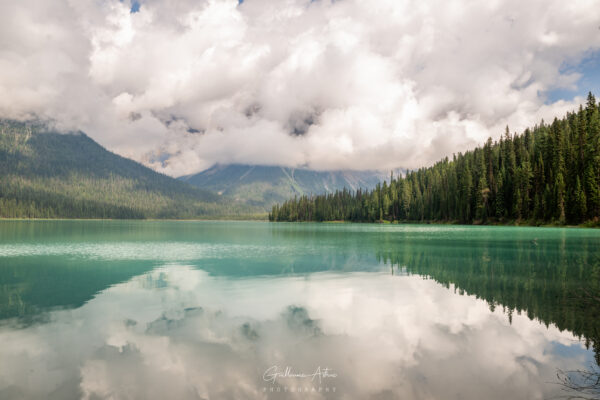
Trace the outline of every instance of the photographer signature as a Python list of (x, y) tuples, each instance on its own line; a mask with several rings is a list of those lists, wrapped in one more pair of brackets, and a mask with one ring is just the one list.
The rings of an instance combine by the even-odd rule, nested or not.
[(317, 377), (320, 384), (324, 378), (336, 378), (338, 373), (334, 373), (330, 368), (323, 368), (318, 366), (314, 372), (310, 373), (299, 372), (295, 372), (292, 368), (288, 366), (282, 369), (275, 365), (270, 367), (264, 372), (263, 376), (263, 380), (270, 383), (275, 384), (277, 379), (282, 378), (296, 378), (309, 379), (314, 382)]

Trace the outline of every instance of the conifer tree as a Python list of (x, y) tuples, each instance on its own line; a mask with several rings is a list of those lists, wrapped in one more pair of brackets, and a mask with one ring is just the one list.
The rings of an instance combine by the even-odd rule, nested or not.
[[(590, 94), (586, 106), (548, 125), (543, 122), (519, 135), (511, 135), (508, 127), (496, 143), (489, 139), (482, 148), (454, 155), (451, 160), (445, 158), (431, 167), (407, 172), (405, 176), (390, 176), (390, 182), (385, 182), (371, 191), (343, 191), (328, 195), (292, 200), (273, 208), (272, 216), (276, 220), (288, 221), (297, 218), (313, 218), (318, 215), (319, 220), (339, 219), (372, 222), (384, 220), (395, 221), (459, 221), (464, 223), (497, 221), (508, 222), (515, 220), (532, 223), (579, 223), (599, 220), (600, 213), (600, 111), (594, 96)], [(296, 218), (299, 203), (309, 211)]]

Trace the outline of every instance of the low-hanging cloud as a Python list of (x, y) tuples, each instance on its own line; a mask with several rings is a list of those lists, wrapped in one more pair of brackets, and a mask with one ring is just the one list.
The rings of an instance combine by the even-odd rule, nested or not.
[(416, 168), (480, 143), (490, 136), (497, 138), (508, 124), (514, 131), (574, 109), (582, 99), (547, 103), (544, 93), (557, 88), (575, 89), (580, 75), (560, 69), (567, 62), (573, 64), (600, 48), (600, 5), (597, 0), (578, 0), (567, 3), (558, 0), (470, 2), (466, 0), (413, 2), (393, 0), (362, 1), (356, 0), (326, 1), (290, 0), (279, 2), (265, 0), (189, 1), (146, 0), (134, 14), (128, 1), (61, 0), (48, 2), (27, 0), (0, 3), (0, 117), (50, 119), (60, 130), (81, 129), (106, 147), (173, 176), (196, 172), (217, 162), (304, 166), (320, 169), (361, 169)]

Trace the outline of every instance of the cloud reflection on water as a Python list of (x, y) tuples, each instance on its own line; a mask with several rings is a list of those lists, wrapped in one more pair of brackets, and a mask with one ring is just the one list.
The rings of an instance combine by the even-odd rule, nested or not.
[[(515, 314), (510, 325), (502, 310), (490, 311), (489, 304), (472, 296), (460, 296), (432, 281), (416, 276), (392, 276), (381, 273), (315, 273), (305, 276), (252, 277), (241, 280), (216, 277), (187, 265), (168, 265), (106, 289), (80, 308), (50, 312), (48, 322), (19, 328), (6, 321), (0, 328), (0, 398), (192, 398), (238, 399), (243, 398), (403, 398), (530, 399), (543, 398), (560, 389), (552, 383), (556, 366), (567, 369), (585, 365), (592, 356), (571, 334)], [(264, 370), (274, 365), (304, 372), (327, 367), (338, 375), (323, 382), (323, 387), (336, 388), (336, 393), (269, 393), (271, 384), (263, 381)], [(274, 388), (313, 387), (307, 379), (280, 378)]]

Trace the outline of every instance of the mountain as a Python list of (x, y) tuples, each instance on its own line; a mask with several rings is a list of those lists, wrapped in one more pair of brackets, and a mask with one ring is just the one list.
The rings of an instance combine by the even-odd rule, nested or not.
[(51, 131), (41, 124), (0, 120), (0, 217), (52, 218), (190, 218), (213, 215), (228, 215), (253, 212), (249, 207), (226, 199), (218, 195), (156, 172), (134, 161), (127, 159), (108, 151), (83, 133), (63, 134)]
[(298, 169), (276, 166), (256, 166), (235, 164), (223, 165), (217, 165), (197, 174), (180, 177), (179, 179), (197, 187), (220, 193), (255, 206), (270, 207), (274, 204), (294, 197), (303, 195), (332, 193), (343, 188), (354, 190), (361, 188), (371, 189), (379, 182), (385, 178), (389, 178), (389, 174), (371, 171), (317, 171), (306, 169)]

